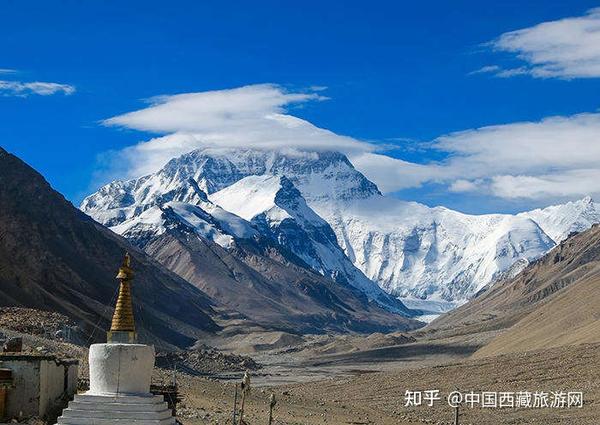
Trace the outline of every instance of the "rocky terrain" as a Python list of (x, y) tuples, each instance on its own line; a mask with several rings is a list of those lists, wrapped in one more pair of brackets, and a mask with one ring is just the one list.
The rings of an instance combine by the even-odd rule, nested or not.
[(251, 357), (232, 354), (223, 353), (212, 348), (203, 349), (197, 348), (184, 351), (159, 353), (156, 358), (156, 366), (163, 369), (176, 371), (193, 376), (206, 375), (210, 376), (216, 374), (236, 372), (255, 371), (260, 369), (261, 365), (255, 361)]
[(226, 250), (191, 232), (184, 232), (174, 229), (152, 240), (145, 246), (145, 250), (165, 266), (199, 288), (221, 304), (241, 313), (247, 320), (236, 322), (245, 327), (239, 331), (246, 333), (252, 332), (252, 326), (259, 326), (264, 329), (285, 331), (294, 334), (355, 331), (359, 332), (386, 331), (397, 329), (415, 329), (423, 324), (386, 310), (369, 300), (359, 291), (348, 285), (341, 285), (314, 272), (298, 263), (288, 254), (270, 243), (260, 244), (254, 242), (238, 241), (231, 250)]
[(0, 307), (0, 328), (30, 335), (40, 336), (66, 340), (70, 337), (74, 339), (81, 338), (76, 322), (66, 316), (56, 312), (38, 310), (29, 308), (9, 307)]
[[(353, 376), (333, 376), (313, 382), (286, 385), (254, 387), (246, 405), (248, 424), (265, 423), (270, 393), (276, 395), (275, 424), (290, 425), (342, 424), (378, 424), (421, 425), (426, 424), (451, 425), (454, 419), (454, 410), (448, 406), (445, 397), (458, 387), (464, 392), (496, 391), (500, 392), (537, 391), (582, 391), (584, 396), (584, 408), (487, 408), (463, 406), (460, 410), (460, 424), (492, 425), (505, 424), (595, 425), (600, 412), (597, 401), (600, 396), (600, 377), (595, 366), (600, 359), (598, 343), (524, 353), (518, 353), (483, 359), (445, 361), (432, 366), (421, 366), (408, 363), (396, 365), (383, 371), (355, 370)], [(180, 380), (185, 396), (180, 411), (183, 423), (206, 424), (226, 423), (231, 420), (233, 401), (234, 383), (216, 382), (197, 377), (185, 377)], [(405, 391), (428, 390), (438, 390), (444, 398), (432, 406), (405, 407)]]

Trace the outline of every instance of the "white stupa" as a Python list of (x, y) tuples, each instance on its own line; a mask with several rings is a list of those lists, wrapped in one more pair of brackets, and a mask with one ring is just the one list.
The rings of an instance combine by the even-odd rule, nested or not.
[(106, 344), (94, 344), (90, 347), (89, 356), (90, 389), (85, 394), (77, 395), (58, 419), (58, 424), (82, 425), (137, 424), (141, 425), (176, 424), (175, 419), (162, 396), (156, 396), (150, 393), (150, 386), (155, 357), (154, 347), (136, 343), (136, 336), (130, 285), (133, 276), (128, 253), (117, 277), (120, 281), (119, 294)]

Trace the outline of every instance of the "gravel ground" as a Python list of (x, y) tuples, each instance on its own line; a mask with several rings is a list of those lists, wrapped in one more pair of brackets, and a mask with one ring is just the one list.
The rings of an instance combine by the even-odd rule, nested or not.
[[(516, 425), (531, 424), (596, 425), (600, 422), (600, 372), (597, 366), (600, 362), (600, 344), (589, 344), (521, 354), (514, 354), (477, 360), (466, 360), (439, 365), (364, 374), (350, 378), (333, 378), (310, 383), (255, 389), (247, 403), (247, 421), (250, 425), (266, 423), (269, 394), (274, 391), (278, 401), (275, 411), (276, 424), (299, 424), (452, 424), (454, 411), (442, 400), (433, 407), (404, 407), (405, 391), (439, 390), (445, 396), (458, 387), (464, 392), (499, 391), (515, 392), (520, 391), (583, 391), (584, 407), (578, 409), (524, 408), (483, 409), (466, 407), (461, 410), (460, 424), (485, 425), (512, 424)], [(181, 411), (183, 422), (187, 424), (230, 424), (234, 389), (233, 384), (215, 382), (200, 378), (185, 377), (181, 382), (184, 401)]]

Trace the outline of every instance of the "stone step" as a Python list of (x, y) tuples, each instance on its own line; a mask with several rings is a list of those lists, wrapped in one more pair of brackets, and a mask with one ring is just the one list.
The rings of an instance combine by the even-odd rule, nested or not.
[(57, 424), (61, 425), (126, 425), (130, 424), (135, 425), (175, 425), (175, 418), (171, 417), (171, 418), (159, 420), (137, 419), (109, 419), (87, 418), (67, 418), (59, 417)]
[(157, 420), (167, 419), (167, 418), (171, 417), (172, 412), (165, 406), (160, 410), (132, 411), (128, 409), (126, 410), (113, 410), (100, 407), (96, 410), (76, 410), (69, 407), (63, 410), (62, 418), (111, 419), (134, 419)]
[(101, 403), (142, 404), (159, 404), (164, 402), (164, 397), (159, 395), (126, 395), (122, 394), (116, 395), (99, 395), (81, 394), (77, 394), (74, 398), (75, 401), (80, 402)]
[(91, 410), (104, 411), (111, 411), (115, 410), (120, 411), (130, 411), (134, 412), (155, 411), (162, 410), (167, 408), (167, 403), (163, 401), (156, 403), (131, 403), (109, 402), (91, 402), (87, 401), (83, 402), (77, 399), (69, 403), (68, 408), (77, 411), (87, 411)]

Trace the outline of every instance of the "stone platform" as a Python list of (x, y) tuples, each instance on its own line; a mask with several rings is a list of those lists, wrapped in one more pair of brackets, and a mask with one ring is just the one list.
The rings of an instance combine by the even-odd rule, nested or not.
[(63, 415), (58, 420), (57, 424), (72, 425), (98, 425), (121, 424), (152, 425), (174, 425), (176, 421), (162, 396), (146, 395), (120, 395), (116, 396), (90, 395), (76, 395), (74, 400), (69, 403), (69, 407), (63, 411)]

